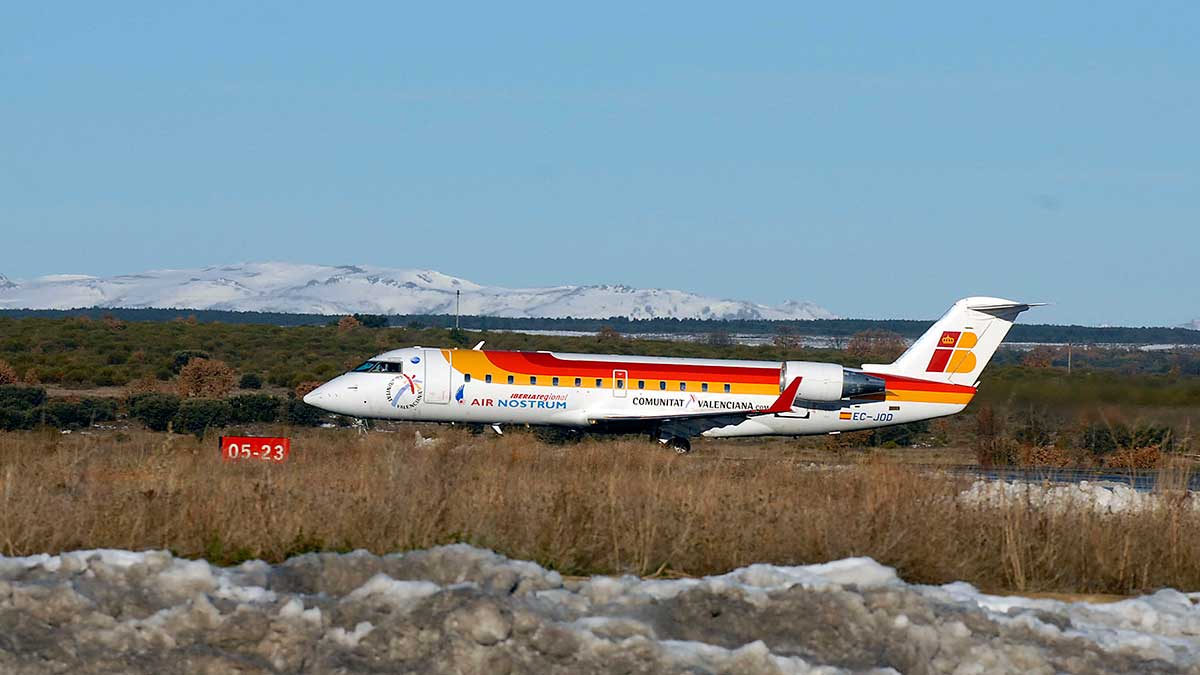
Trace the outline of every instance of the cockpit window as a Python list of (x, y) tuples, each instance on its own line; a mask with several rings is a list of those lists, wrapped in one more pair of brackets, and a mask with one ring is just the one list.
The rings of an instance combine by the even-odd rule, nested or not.
[(402, 372), (402, 364), (397, 362), (373, 361), (367, 361), (352, 370), (351, 372), (369, 372), (392, 373), (398, 373)]

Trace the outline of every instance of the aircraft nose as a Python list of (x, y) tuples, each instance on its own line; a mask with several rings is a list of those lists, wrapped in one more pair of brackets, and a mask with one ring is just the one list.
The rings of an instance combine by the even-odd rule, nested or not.
[(338, 397), (334, 387), (331, 387), (331, 383), (325, 383), (315, 389), (307, 394), (302, 398), (303, 402), (309, 405), (317, 407), (323, 407), (323, 404), (327, 404)]

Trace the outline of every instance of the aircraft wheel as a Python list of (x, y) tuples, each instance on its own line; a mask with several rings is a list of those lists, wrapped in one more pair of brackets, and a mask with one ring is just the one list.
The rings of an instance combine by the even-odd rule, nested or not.
[(688, 454), (691, 450), (690, 442), (687, 438), (679, 437), (674, 437), (669, 439), (667, 444), (678, 454)]

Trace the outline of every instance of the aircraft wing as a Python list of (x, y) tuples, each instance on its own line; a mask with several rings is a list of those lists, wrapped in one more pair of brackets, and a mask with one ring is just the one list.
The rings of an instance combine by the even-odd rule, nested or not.
[(790, 412), (802, 379), (797, 377), (780, 395), (769, 408), (758, 410), (703, 412), (683, 413), (679, 412), (645, 415), (613, 414), (600, 413), (588, 416), (588, 421), (594, 424), (611, 423), (631, 424), (640, 422), (647, 423), (655, 423), (677, 435), (684, 436), (695, 436), (707, 430), (740, 423), (748, 418), (759, 416)]

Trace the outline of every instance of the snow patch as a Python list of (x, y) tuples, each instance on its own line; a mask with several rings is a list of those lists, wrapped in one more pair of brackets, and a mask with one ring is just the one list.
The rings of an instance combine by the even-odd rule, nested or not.
[[(1163, 495), (1149, 492), (1139, 492), (1128, 486), (1117, 483), (1081, 481), (1077, 483), (1048, 485), (1017, 481), (977, 480), (966, 490), (959, 494), (959, 499), (965, 503), (993, 507), (1016, 503), (1027, 503), (1035, 507), (1063, 510), (1087, 509), (1106, 514), (1146, 511), (1166, 506)], [(1192, 492), (1182, 496), (1186, 508), (1200, 509), (1200, 498)]]
[(893, 569), (864, 557), (796, 567), (759, 564), (700, 579), (646, 580), (631, 576), (602, 576), (570, 581), (537, 565), (461, 544), (402, 554), (307, 554), (274, 566), (255, 561), (225, 569), (163, 552), (88, 551), (0, 559), (0, 620), (11, 648), (0, 654), (5, 672), (166, 672), (177, 670), (180, 653), (196, 659), (190, 669), (227, 673), (263, 657), (279, 672), (488, 671), (481, 664), (503, 664), (512, 672), (666, 672), (762, 674), (868, 672), (1196, 672), (1200, 667), (1200, 594), (1169, 590), (1107, 604), (987, 595), (965, 583), (929, 586), (904, 583)]
[(419, 601), (440, 591), (441, 587), (436, 584), (426, 581), (398, 581), (384, 574), (377, 574), (360, 587), (352, 591), (346, 596), (345, 601), (350, 602), (378, 602), (386, 604), (398, 609), (409, 607)]
[(374, 630), (374, 626), (369, 622), (364, 621), (358, 623), (355, 627), (353, 631), (349, 632), (342, 628), (338, 627), (331, 630), (328, 635), (331, 640), (345, 647), (353, 648), (358, 646), (360, 640)]

